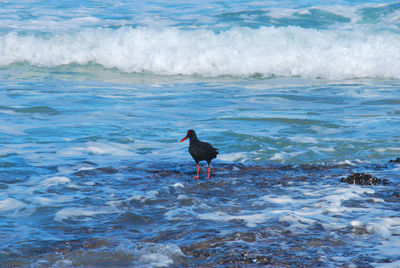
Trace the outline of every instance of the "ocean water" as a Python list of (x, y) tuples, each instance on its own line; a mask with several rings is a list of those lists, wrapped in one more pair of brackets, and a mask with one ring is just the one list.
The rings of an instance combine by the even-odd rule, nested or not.
[[(90, 1), (86, 0), (48, 1), (21, 0), (0, 2), (0, 266), (5, 267), (226, 267), (246, 265), (271, 265), (281, 267), (400, 267), (400, 165), (388, 161), (400, 157), (400, 2), (392, 1), (210, 1)], [(211, 143), (221, 152), (213, 162), (210, 181), (206, 179), (206, 163), (201, 164), (200, 180), (194, 180), (195, 164), (187, 150), (188, 142), (179, 143), (189, 129), (195, 129), (200, 139)], [(366, 172), (389, 183), (364, 186), (343, 183), (340, 179), (356, 172)]]

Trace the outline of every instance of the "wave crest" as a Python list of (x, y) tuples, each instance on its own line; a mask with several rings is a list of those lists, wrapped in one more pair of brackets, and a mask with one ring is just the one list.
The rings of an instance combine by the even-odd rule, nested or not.
[(118, 29), (102, 28), (92, 28), (70, 33), (61, 33), (49, 35), (22, 34), (15, 32), (0, 35), (0, 65), (5, 66), (18, 62), (23, 62), (42, 67), (55, 67), (60, 65), (97, 63), (107, 68), (116, 68), (124, 72), (148, 72), (165, 75), (199, 75), (209, 77), (226, 76), (236, 76), (243, 77), (256, 75), (264, 77), (279, 76), (296, 76), (312, 78), (342, 79), (347, 78), (389, 78), (400, 79), (400, 35), (392, 32), (383, 32), (324, 30), (306, 29), (298, 27), (262, 27), (258, 29), (242, 28), (235, 28), (217, 33), (210, 30), (199, 29), (190, 31), (171, 27), (159, 29), (142, 27), (123, 27)]

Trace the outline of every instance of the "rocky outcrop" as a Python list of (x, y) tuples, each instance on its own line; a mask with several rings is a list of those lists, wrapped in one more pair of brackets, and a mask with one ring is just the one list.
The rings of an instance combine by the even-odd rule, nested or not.
[(371, 174), (363, 173), (352, 173), (352, 174), (348, 176), (345, 178), (341, 178), (341, 182), (345, 182), (350, 184), (367, 185), (377, 185), (381, 184), (385, 185), (389, 182), (385, 179), (382, 180), (372, 176)]

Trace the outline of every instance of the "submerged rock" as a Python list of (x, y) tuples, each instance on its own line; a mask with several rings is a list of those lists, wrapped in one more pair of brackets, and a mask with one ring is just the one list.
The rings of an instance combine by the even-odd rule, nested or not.
[(345, 182), (350, 184), (367, 185), (378, 185), (382, 183), (384, 185), (388, 184), (388, 181), (385, 179), (382, 180), (372, 176), (371, 174), (361, 173), (352, 173), (352, 174), (348, 176), (345, 178), (341, 178), (341, 182)]
[(274, 264), (272, 258), (268, 256), (260, 255), (252, 255), (245, 252), (243, 252), (238, 256), (228, 256), (221, 259), (217, 262), (220, 265), (238, 265), (242, 264), (259, 265), (270, 265)]

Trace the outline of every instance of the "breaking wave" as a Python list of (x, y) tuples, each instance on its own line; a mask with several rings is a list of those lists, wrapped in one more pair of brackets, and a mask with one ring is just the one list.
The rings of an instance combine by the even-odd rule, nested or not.
[(105, 28), (91, 28), (65, 33), (41, 34), (12, 32), (0, 34), (0, 65), (4, 67), (14, 63), (22, 62), (41, 67), (53, 67), (72, 64), (99, 64), (108, 69), (116, 69), (122, 72), (133, 73), (146, 72), (163, 75), (198, 75), (206, 77), (231, 76), (236, 77), (257, 77), (294, 76), (310, 78), (342, 79), (351, 78), (379, 78), (400, 79), (400, 35), (395, 32), (362, 30), (326, 30), (308, 29), (292, 26), (286, 27), (262, 27), (255, 29), (240, 27), (218, 32), (204, 29), (184, 30), (173, 27), (156, 28), (144, 27), (122, 27), (117, 29)]

